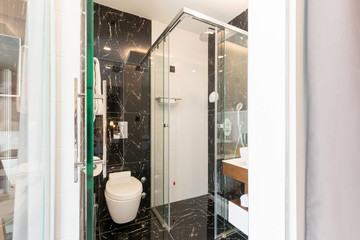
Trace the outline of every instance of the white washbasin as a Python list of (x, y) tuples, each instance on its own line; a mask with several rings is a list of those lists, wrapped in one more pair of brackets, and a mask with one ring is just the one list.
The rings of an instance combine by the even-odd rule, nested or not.
[(223, 160), (223, 162), (225, 162), (229, 164), (230, 164), (243, 168), (248, 169), (248, 165), (247, 161), (243, 158), (233, 158), (235, 159), (231, 159)]

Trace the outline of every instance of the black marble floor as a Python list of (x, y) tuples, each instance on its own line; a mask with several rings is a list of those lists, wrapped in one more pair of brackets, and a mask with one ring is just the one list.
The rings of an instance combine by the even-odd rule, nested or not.
[[(149, 240), (153, 239), (174, 240), (184, 240), (188, 239), (201, 240), (214, 239), (214, 203), (210, 195), (204, 195), (202, 196), (176, 202), (170, 204), (171, 214), (170, 218), (171, 226), (170, 234), (162, 225), (151, 209), (146, 209), (140, 210), (136, 219), (128, 224), (116, 224), (110, 219), (100, 221), (97, 238), (102, 240), (106, 239), (125, 240)], [(234, 228), (231, 224), (219, 217), (217, 218), (217, 231), (218, 233), (230, 230)], [(237, 231), (221, 239), (236, 240), (248, 240), (247, 236), (239, 231)], [(157, 209), (160, 213), (164, 210), (167, 214), (167, 205)]]

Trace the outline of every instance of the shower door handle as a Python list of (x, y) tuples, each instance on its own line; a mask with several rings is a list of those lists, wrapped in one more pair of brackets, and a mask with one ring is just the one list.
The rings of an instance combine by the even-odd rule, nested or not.
[(85, 162), (84, 159), (79, 161), (78, 160), (84, 154), (80, 154), (80, 156), (78, 156), (80, 151), (79, 136), (78, 132), (79, 134), (80, 123), (78, 117), (79, 113), (78, 102), (78, 98), (85, 98), (85, 94), (78, 93), (78, 79), (74, 78), (74, 129), (74, 137), (75, 141), (74, 145), (74, 183), (78, 183), (79, 173), (79, 168), (81, 169), (85, 166)]

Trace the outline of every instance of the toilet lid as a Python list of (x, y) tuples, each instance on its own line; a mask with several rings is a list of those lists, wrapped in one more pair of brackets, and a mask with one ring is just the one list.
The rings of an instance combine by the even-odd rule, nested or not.
[(107, 180), (106, 186), (106, 190), (105, 190), (108, 197), (115, 200), (128, 200), (136, 197), (142, 193), (142, 185), (140, 181), (134, 177), (130, 177), (128, 178), (113, 179), (108, 181)]

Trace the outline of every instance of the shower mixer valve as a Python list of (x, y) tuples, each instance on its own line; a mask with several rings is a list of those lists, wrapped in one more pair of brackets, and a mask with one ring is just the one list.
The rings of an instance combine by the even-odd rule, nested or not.
[(117, 123), (119, 124), (115, 127), (114, 135), (114, 139), (124, 139), (128, 138), (128, 122), (126, 121), (121, 121)]

